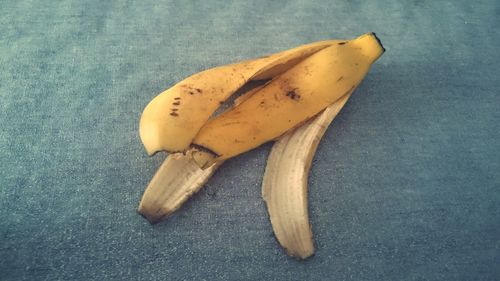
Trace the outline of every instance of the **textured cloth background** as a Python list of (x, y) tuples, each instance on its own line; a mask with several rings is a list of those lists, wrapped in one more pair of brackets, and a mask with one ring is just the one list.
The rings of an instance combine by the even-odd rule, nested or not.
[[(500, 5), (498, 1), (303, 1), (76, 1), (0, 1), (0, 280), (500, 280), (500, 93), (498, 49), (500, 45)], [(315, 157), (310, 176), (310, 213), (317, 246), (317, 255), (303, 263), (287, 257), (275, 239), (259, 189), (270, 144), (227, 162), (198, 194), (169, 219), (153, 227), (135, 211), (145, 187), (165, 156), (147, 157), (138, 137), (138, 120), (143, 109), (150, 99), (186, 76), (206, 68), (272, 53), (305, 43), (332, 38), (351, 38), (369, 31), (376, 31), (387, 50), (328, 130)]]

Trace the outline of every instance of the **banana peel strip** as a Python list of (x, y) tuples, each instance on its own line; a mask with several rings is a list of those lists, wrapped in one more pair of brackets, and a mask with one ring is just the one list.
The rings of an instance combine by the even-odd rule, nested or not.
[(167, 217), (183, 205), (182, 204), (194, 194), (199, 191), (220, 165), (222, 161), (202, 170), (188, 154), (170, 154), (163, 163), (153, 177), (146, 189), (139, 205), (138, 212), (146, 218), (152, 224), (156, 223)]
[(269, 155), (262, 185), (262, 196), (266, 203), (275, 236), (289, 256), (304, 259), (314, 254), (314, 247), (313, 236), (309, 221), (307, 195), (307, 183), (310, 166), (318, 145), (329, 125), (345, 104), (352, 92), (347, 94), (326, 109), (316, 117), (308, 121), (300, 127), (277, 140), (273, 146)]

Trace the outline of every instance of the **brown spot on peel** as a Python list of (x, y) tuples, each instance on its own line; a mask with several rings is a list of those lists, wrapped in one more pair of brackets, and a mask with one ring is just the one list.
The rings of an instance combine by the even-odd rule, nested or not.
[(296, 89), (294, 89), (292, 90), (287, 92), (286, 96), (293, 100), (297, 100), (296, 101), (300, 99), (301, 97), (296, 91)]

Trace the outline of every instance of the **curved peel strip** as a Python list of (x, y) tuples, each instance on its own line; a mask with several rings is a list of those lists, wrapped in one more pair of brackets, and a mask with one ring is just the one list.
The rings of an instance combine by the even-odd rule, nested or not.
[(267, 206), (274, 232), (277, 239), (289, 255), (304, 259), (314, 254), (313, 236), (309, 221), (307, 199), (307, 179), (312, 160), (322, 136), (334, 118), (346, 103), (352, 92), (350, 92), (331, 105), (316, 117), (308, 121), (303, 125), (295, 130), (281, 137), (273, 146), (268, 159), (262, 186), (262, 194)]
[(170, 154), (165, 160), (156, 173), (147, 187), (139, 205), (138, 212), (144, 216), (149, 222), (153, 224), (161, 220), (180, 208), (182, 204), (200, 189), (212, 175), (222, 162), (217, 163), (210, 167), (203, 170), (199, 167), (189, 155), (175, 154)]

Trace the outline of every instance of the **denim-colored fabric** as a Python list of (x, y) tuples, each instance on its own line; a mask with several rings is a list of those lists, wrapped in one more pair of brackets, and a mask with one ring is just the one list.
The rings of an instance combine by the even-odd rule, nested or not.
[[(98, 1), (0, 0), (0, 280), (500, 280), (500, 62), (497, 55), (500, 44), (500, 6), (497, 1), (382, 1)], [(302, 263), (286, 256), (275, 238), (259, 191), (269, 144), (227, 162), (198, 194), (169, 219), (153, 227), (135, 211), (145, 186), (163, 159), (162, 153), (149, 159), (138, 138), (138, 121), (145, 104), (162, 90), (189, 75), (202, 69), (271, 53), (313, 41), (334, 38), (350, 38), (375, 30), (387, 49), (329, 129), (319, 147), (310, 175), (310, 213), (318, 251), (314, 257)]]

